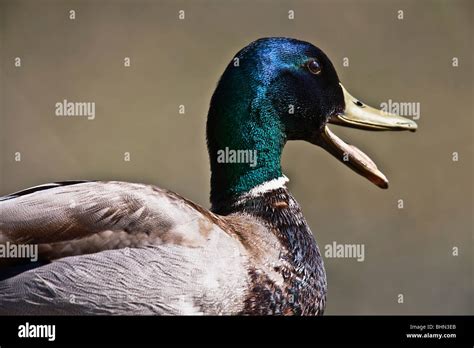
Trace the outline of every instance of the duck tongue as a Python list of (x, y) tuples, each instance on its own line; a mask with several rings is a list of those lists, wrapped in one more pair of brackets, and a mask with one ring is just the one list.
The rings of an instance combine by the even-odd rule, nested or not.
[(321, 133), (318, 134), (311, 142), (316, 145), (320, 146), (330, 153), (357, 173), (365, 177), (379, 187), (384, 189), (388, 188), (388, 181), (384, 174), (380, 171), (378, 169), (376, 165), (368, 156), (355, 146), (346, 143), (332, 132), (326, 125)]

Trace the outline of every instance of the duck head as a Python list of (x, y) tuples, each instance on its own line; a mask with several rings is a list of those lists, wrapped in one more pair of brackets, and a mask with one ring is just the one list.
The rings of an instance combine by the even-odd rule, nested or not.
[(236, 54), (225, 70), (212, 97), (207, 122), (207, 135), (212, 174), (211, 183), (211, 203), (240, 195), (266, 182), (283, 177), (280, 164), (281, 152), (287, 140), (303, 140), (322, 147), (346, 165), (381, 188), (388, 188), (388, 181), (370, 158), (354, 146), (347, 144), (335, 135), (328, 127), (330, 123), (369, 130), (416, 130), (417, 126), (415, 122), (399, 116), (382, 112), (366, 105), (350, 95), (341, 84), (334, 66), (324, 52), (310, 43), (288, 38), (263, 38), (251, 43)]

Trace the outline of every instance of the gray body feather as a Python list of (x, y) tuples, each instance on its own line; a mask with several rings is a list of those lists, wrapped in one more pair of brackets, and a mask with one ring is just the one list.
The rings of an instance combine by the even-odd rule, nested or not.
[(32, 243), (40, 245), (40, 256), (53, 262), (0, 282), (0, 314), (232, 314), (242, 310), (249, 281), (246, 269), (247, 251), (236, 237), (229, 234), (218, 225), (226, 226), (224, 220), (170, 192), (150, 186), (117, 182), (89, 182), (66, 186), (61, 186), (0, 200), (0, 243)]

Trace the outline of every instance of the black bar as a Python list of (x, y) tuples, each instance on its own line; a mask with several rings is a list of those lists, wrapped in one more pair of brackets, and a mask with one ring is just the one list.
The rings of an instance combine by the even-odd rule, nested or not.
[[(19, 344), (23, 345), (52, 344), (125, 344), (134, 346), (148, 344), (261, 344), (285, 344), (289, 347), (305, 344), (313, 346), (319, 344), (393, 344), (466, 346), (473, 347), (473, 316), (336, 316), (314, 317), (151, 317), (147, 316), (135, 317), (78, 316), (58, 317), (46, 317), (34, 316), (24, 317), (14, 316), (10, 317), (2, 316), (0, 320), (0, 347), (6, 348)], [(26, 324), (33, 325), (55, 325), (55, 341), (50, 341), (46, 338), (19, 338), (19, 327)], [(434, 338), (433, 334), (450, 335), (451, 337)], [(425, 337), (408, 337), (407, 335), (420, 334)]]

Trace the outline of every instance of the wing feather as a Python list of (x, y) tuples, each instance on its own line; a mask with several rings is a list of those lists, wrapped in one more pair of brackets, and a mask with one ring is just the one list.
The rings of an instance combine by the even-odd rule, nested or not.
[(205, 244), (208, 231), (224, 223), (219, 217), (172, 192), (148, 185), (112, 181), (110, 182), (79, 182), (63, 184), (58, 183), (45, 185), (13, 194), (0, 201), (0, 244), (38, 244), (42, 258), (53, 259), (66, 256), (97, 252), (104, 250), (167, 243), (173, 243), (193, 247)]
[(240, 240), (230, 233), (231, 228), (226, 220), (171, 192), (147, 185), (118, 182), (81, 182), (67, 185), (53, 184), (19, 192), (0, 200), (0, 243), (33, 243), (39, 245), (41, 259), (52, 260), (48, 263), (38, 262), (38, 267), (31, 269), (20, 264), (3, 269), (7, 270), (17, 267), (22, 270), (0, 280), (0, 314), (225, 314), (242, 312), (249, 285), (247, 252)]

